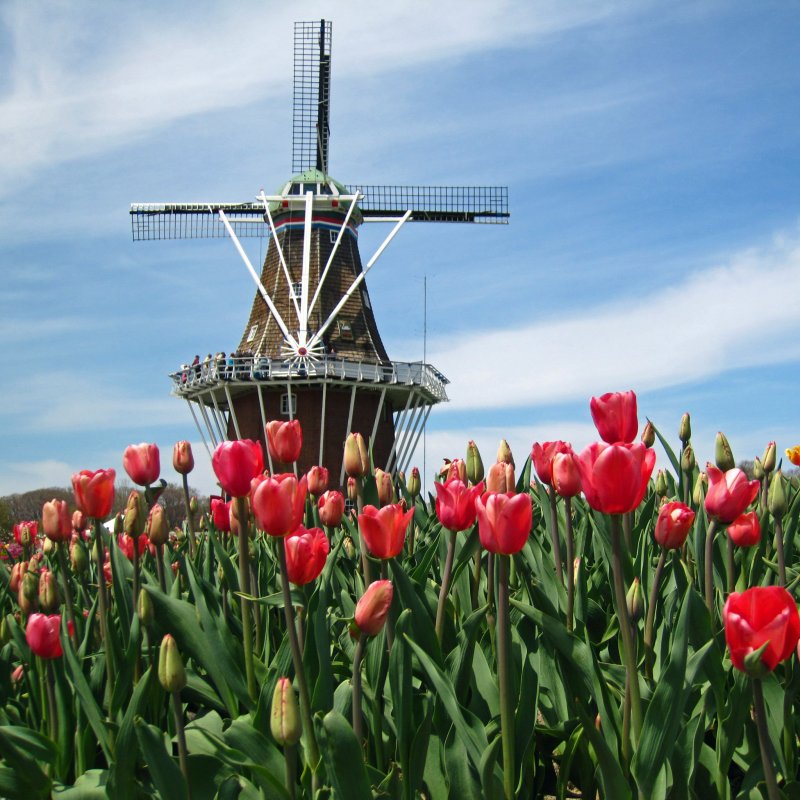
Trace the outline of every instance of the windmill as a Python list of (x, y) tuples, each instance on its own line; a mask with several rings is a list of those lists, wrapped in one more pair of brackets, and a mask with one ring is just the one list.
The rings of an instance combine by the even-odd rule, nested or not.
[[(304, 432), (303, 470), (315, 463), (329, 467), (332, 482), (343, 483), (342, 444), (348, 432), (356, 429), (369, 438), (376, 464), (391, 472), (407, 468), (433, 406), (446, 400), (447, 379), (429, 363), (391, 361), (379, 335), (364, 277), (406, 222), (508, 223), (506, 187), (346, 185), (331, 178), (328, 166), (331, 56), (331, 21), (295, 22), (294, 55), (293, 176), (271, 196), (262, 191), (253, 201), (241, 203), (135, 203), (130, 208), (134, 241), (185, 238), (229, 237), (258, 288), (237, 352), (226, 358), (216, 357), (171, 373), (173, 395), (185, 400), (207, 450), (226, 438), (250, 438), (264, 442), (264, 426), (268, 420), (299, 418)], [(358, 228), (362, 223), (391, 223), (390, 232), (364, 266), (358, 249)], [(267, 253), (259, 275), (240, 241), (249, 237), (268, 237)]]

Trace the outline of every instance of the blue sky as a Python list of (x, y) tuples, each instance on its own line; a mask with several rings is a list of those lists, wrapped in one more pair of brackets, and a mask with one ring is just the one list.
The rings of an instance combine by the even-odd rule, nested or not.
[[(156, 440), (164, 452), (164, 477), (173, 441), (190, 438), (201, 463), (202, 447), (185, 404), (170, 396), (167, 374), (195, 354), (236, 347), (255, 291), (230, 241), (131, 242), (128, 206), (145, 201), (243, 201), (275, 188), (291, 174), (292, 22), (324, 16), (333, 20), (330, 171), (341, 182), (508, 185), (512, 218), (509, 226), (407, 225), (369, 276), (370, 293), (386, 348), (395, 360), (419, 360), (423, 351), (423, 281), (427, 278), (428, 358), (450, 378), (450, 403), (433, 411), (425, 440), (428, 468), (462, 452), (474, 437), (488, 462), (504, 436), (521, 463), (535, 440), (565, 438), (579, 448), (595, 438), (587, 404), (591, 394), (634, 388), (641, 409), (674, 441), (681, 413), (691, 411), (697, 456), (711, 457), (716, 430), (726, 431), (738, 459), (759, 455), (771, 438), (782, 448), (800, 442), (797, 395), (800, 388), (800, 49), (800, 5), (780, 2), (436, 2), (325, 4), (175, 2), (146, 4), (7, 1), (0, 6), (0, 257), (4, 366), (0, 399), (0, 494), (68, 483), (72, 471), (119, 465), (126, 444)], [(362, 256), (373, 251), (388, 230), (366, 225), (361, 234)], [(193, 483), (206, 492), (212, 488), (210, 466), (200, 463)]]

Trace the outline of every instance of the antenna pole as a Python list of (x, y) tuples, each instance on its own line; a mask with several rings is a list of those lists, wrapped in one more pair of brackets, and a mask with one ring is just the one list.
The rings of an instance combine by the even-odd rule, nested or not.
[[(423, 368), (427, 361), (427, 275), (425, 274), (423, 278)], [(427, 477), (426, 471), (427, 429), (427, 415), (423, 427), (423, 486), (426, 485)]]

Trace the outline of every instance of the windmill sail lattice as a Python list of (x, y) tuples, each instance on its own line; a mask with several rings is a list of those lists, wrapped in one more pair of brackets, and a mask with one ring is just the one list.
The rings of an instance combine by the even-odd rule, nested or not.
[[(328, 175), (330, 88), (331, 22), (295, 23), (293, 165), (296, 174), (270, 195), (263, 194), (245, 203), (138, 203), (131, 206), (133, 240), (230, 237), (256, 285), (256, 295), (237, 350), (230, 356), (215, 356), (172, 373), (173, 393), (186, 400), (208, 450), (226, 437), (264, 439), (264, 423), (274, 418), (300, 418), (306, 441), (301, 469), (317, 462), (329, 467), (333, 479), (343, 480), (342, 444), (349, 430), (357, 429), (370, 438), (376, 464), (391, 470), (407, 468), (433, 405), (446, 400), (446, 378), (429, 364), (394, 362), (389, 357), (378, 329), (364, 278), (406, 221), (507, 223), (509, 214), (505, 187), (450, 187), (343, 185)], [(365, 222), (386, 222), (393, 226), (384, 241), (364, 264), (358, 245), (358, 227)], [(252, 264), (240, 239), (267, 236), (269, 247), (259, 273)]]

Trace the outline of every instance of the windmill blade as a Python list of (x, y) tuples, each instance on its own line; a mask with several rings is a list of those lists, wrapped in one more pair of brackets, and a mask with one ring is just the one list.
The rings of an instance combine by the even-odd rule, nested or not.
[(264, 223), (264, 204), (253, 202), (240, 203), (133, 203), (130, 208), (133, 241), (203, 238), (224, 238), (229, 235), (219, 216), (219, 210), (224, 211), (239, 238), (266, 237), (270, 235), (269, 227)]
[(315, 168), (327, 174), (328, 170), (331, 46), (332, 22), (323, 20), (312, 22), (296, 22), (294, 28), (294, 98), (292, 162), (294, 174)]
[(396, 218), (411, 210), (410, 221), (486, 223), (508, 224), (508, 187), (430, 186), (347, 185), (348, 193), (360, 193), (365, 197), (358, 203), (364, 219), (373, 221)]

